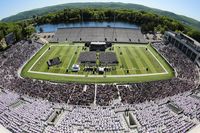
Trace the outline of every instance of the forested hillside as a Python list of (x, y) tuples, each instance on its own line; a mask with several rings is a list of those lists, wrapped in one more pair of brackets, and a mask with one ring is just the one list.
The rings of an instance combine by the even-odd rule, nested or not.
[(169, 17), (160, 16), (154, 13), (150, 13), (143, 11), (127, 10), (123, 9), (119, 9), (117, 10), (104, 8), (100, 9), (92, 8), (79, 9), (75, 8), (76, 9), (64, 9), (64, 10), (53, 13), (48, 14), (41, 17), (39, 16), (33, 16), (33, 19), (34, 23), (38, 24), (57, 23), (66, 23), (84, 21), (123, 21), (136, 24), (140, 26), (143, 33), (144, 32), (155, 31), (159, 31), (163, 33), (167, 30), (178, 31), (186, 31), (183, 24), (173, 19), (167, 18)]
[(7, 35), (8, 33), (12, 32), (16, 35), (17, 39), (18, 40), (29, 37), (34, 31), (34, 27), (33, 26), (50, 23), (50, 24), (63, 23), (79, 22), (84, 21), (123, 21), (136, 24), (140, 26), (143, 33), (152, 32), (159, 32), (164, 33), (164, 32), (169, 30), (174, 31), (179, 31), (189, 35), (198, 41), (200, 41), (200, 33), (197, 29), (196, 31), (195, 29), (185, 25), (178, 21), (169, 17), (158, 15), (154, 13), (150, 12), (134, 10), (126, 9), (121, 9), (115, 10), (117, 9), (99, 8), (68, 8), (63, 10), (47, 14), (46, 14), (42, 16), (33, 15), (32, 18), (21, 21), (15, 22), (11, 22), (7, 23), (5, 22), (0, 22), (0, 39), (1, 39)]
[(16, 41), (20, 41), (21, 39), (25, 39), (29, 38), (31, 34), (35, 32), (35, 29), (32, 24), (26, 21), (22, 22), (18, 22), (16, 23), (12, 22), (8, 23), (0, 22), (0, 40), (10, 33), (12, 32), (14, 33), (16, 37)]
[(149, 12), (132, 10), (126, 9), (117, 9), (119, 10), (104, 8), (92, 8), (76, 9), (78, 8), (73, 9), (69, 8), (70, 9), (64, 9), (64, 10), (42, 16), (33, 16), (33, 20), (32, 18), (33, 23), (39, 24), (54, 23), (66, 23), (82, 21), (115, 21), (123, 21), (132, 23), (136, 24), (140, 26), (143, 33), (153, 31), (158, 31), (162, 33), (165, 33), (163, 32), (169, 30), (176, 31), (180, 31), (191, 36), (192, 37), (197, 40), (200, 41), (200, 32), (183, 24), (176, 20), (165, 16), (158, 15), (154, 13)]
[(2, 21), (6, 22), (15, 21), (21, 20), (28, 19), (32, 18), (32, 16), (41, 16), (58, 11), (68, 8), (100, 8), (119, 9), (127, 9), (143, 11), (155, 13), (159, 15), (166, 16), (174, 19), (177, 20), (182, 23), (193, 27), (194, 28), (200, 30), (200, 22), (191, 18), (184, 16), (179, 15), (169, 12), (147, 7), (140, 5), (134, 4), (116, 3), (68, 3), (70, 4), (65, 4), (53, 6), (37, 9), (20, 13), (16, 15), (3, 19)]

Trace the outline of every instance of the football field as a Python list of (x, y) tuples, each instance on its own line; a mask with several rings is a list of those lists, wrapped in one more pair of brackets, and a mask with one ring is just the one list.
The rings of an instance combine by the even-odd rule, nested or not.
[[(88, 48), (84, 48), (84, 44), (79, 43), (73, 44), (63, 43), (65, 44), (47, 44), (42, 47), (25, 65), (22, 70), (21, 76), (26, 77), (45, 80), (64, 82), (68, 82), (101, 83), (124, 83), (141, 82), (170, 79), (175, 76), (172, 68), (169, 65), (159, 54), (151, 45), (131, 44), (113, 44), (112, 48), (106, 49), (106, 52), (115, 52), (116, 56), (119, 63), (112, 67), (112, 71), (106, 72), (102, 75), (96, 73), (88, 72), (84, 71), (84, 65), (80, 64), (80, 68), (81, 68), (79, 72), (72, 72), (71, 68), (72, 68), (73, 64), (79, 64), (78, 59), (81, 52), (89, 52)], [(61, 61), (61, 64), (54, 66), (48, 68), (47, 61), (57, 57), (59, 57)], [(98, 65), (98, 58), (97, 60), (97, 67)]]

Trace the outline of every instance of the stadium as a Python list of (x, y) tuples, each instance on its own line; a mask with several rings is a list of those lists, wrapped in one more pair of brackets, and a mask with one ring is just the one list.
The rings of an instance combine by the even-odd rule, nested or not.
[(140, 27), (136, 28), (118, 27), (107, 26), (105, 27), (77, 27), (59, 28), (54, 32), (40, 32), (34, 33), (27, 39), (16, 42), (15, 37), (12, 33), (8, 34), (5, 38), (6, 42), (10, 44), (9, 48), (0, 53), (0, 126), (14, 133), (61, 133), (59, 132), (74, 133), (104, 132), (107, 133), (148, 133), (161, 132), (165, 133), (176, 132), (191, 132), (199, 131), (200, 119), (200, 93), (199, 89), (200, 43), (182, 32), (177, 32), (169, 30), (164, 32), (164, 34), (156, 33), (143, 33)]

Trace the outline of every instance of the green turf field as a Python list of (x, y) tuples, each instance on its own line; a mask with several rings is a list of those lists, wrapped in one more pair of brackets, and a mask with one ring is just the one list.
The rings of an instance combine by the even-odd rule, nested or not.
[[(93, 74), (92, 72), (87, 72), (83, 71), (84, 67), (81, 64), (81, 70), (78, 72), (72, 72), (71, 68), (73, 64), (78, 64), (78, 60), (80, 53), (88, 51), (88, 49), (84, 50), (84, 44), (79, 43), (75, 44), (70, 44), (64, 43), (66, 44), (47, 44), (42, 47), (25, 65), (22, 70), (21, 76), (26, 77), (45, 80), (64, 82), (73, 82), (96, 83), (120, 83), (141, 82), (170, 79), (170, 78), (174, 77), (174, 73), (172, 68), (168, 64), (151, 45), (131, 44), (114, 44), (111, 49), (109, 47), (105, 52), (115, 52), (119, 63), (117, 65), (113, 66), (115, 69), (109, 72), (107, 72), (103, 75), (99, 75), (98, 73)], [(58, 56), (61, 60), (63, 62), (59, 65), (48, 68), (47, 61)], [(67, 69), (70, 71), (66, 72), (66, 70)]]

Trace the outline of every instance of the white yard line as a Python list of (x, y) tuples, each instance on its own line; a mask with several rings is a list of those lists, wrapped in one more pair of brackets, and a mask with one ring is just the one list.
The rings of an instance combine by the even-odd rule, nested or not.
[(138, 45), (140, 44), (133, 45), (135, 44), (129, 45), (131, 44), (124, 44), (118, 45), (120, 44), (114, 44), (115, 47), (120, 47), (124, 46), (133, 47), (131, 46), (138, 47), (146, 47), (146, 45), (142, 44)]
[[(72, 58), (71, 58), (69, 63), (67, 69), (69, 69), (71, 62), (75, 55), (75, 53)], [(77, 46), (75, 51), (77, 51), (78, 47)]]
[[(161, 75), (165, 75), (168, 73), (152, 73), (148, 74), (138, 74), (124, 75), (108, 75), (105, 77), (114, 77), (112, 78), (116, 77), (114, 78), (119, 77), (117, 78), (124, 77), (135, 77), (146, 76), (150, 76)], [(95, 75), (94, 74), (94, 76), (95, 76)]]
[(161, 62), (157, 59), (157, 57), (151, 52), (152, 51), (148, 49), (148, 50), (157, 61), (165, 71), (165, 73), (169, 74), (168, 73), (168, 72)]
[(72, 77), (85, 77), (85, 75), (81, 75), (69, 74), (53, 73), (45, 72), (31, 71), (29, 71), (29, 73), (39, 74), (50, 75), (55, 76), (59, 76)]
[(42, 57), (48, 50), (48, 47), (43, 54), (38, 58), (30, 68), (28, 71), (29, 73), (31, 70), (35, 65)]
[[(127, 77), (133, 77), (148, 76), (161, 75), (165, 75), (169, 73), (151, 73), (149, 74), (138, 74), (124, 75), (106, 75), (106, 77), (114, 78)], [(29, 72), (29, 73), (42, 74), (49, 75), (58, 76), (73, 77), (85, 77), (85, 75), (68, 74), (53, 73), (45, 72), (30, 71)], [(89, 78), (98, 78), (96, 77), (104, 78), (104, 76), (102, 75), (88, 75)]]
[(67, 45), (63, 44), (57, 44), (59, 45), (56, 44), (54, 45), (50, 45), (50, 47), (65, 46), (75, 47), (80, 46), (82, 45), (69, 45), (65, 44)]
[[(31, 56), (29, 60), (25, 61), (25, 63), (19, 68), (18, 72), (18, 76), (21, 78), (24, 78), (22, 77), (21, 76), (21, 72), (28, 62), (29, 63), (32, 59), (38, 52), (39, 51), (43, 48), (46, 44), (44, 45), (40, 48), (38, 49), (40, 50), (38, 50)], [(28, 69), (28, 71), (29, 71), (29, 70)]]

